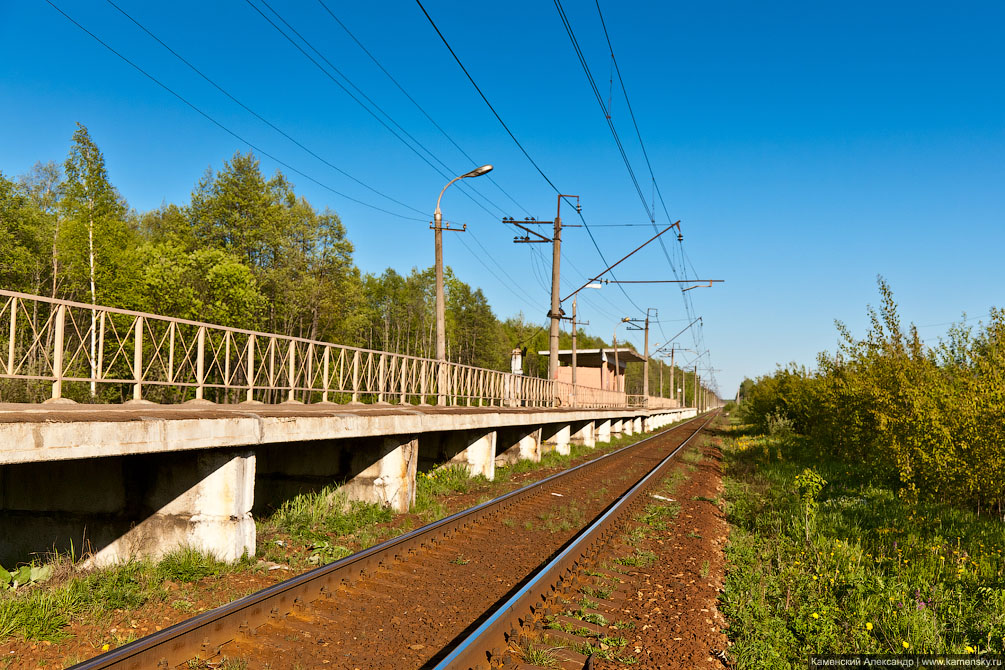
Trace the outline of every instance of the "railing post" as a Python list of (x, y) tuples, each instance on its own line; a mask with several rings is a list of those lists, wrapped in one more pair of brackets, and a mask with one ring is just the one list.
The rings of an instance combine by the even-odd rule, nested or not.
[(385, 393), (386, 361), (386, 354), (382, 352), (379, 357), (378, 370), (378, 402), (384, 402)]
[(273, 401), (275, 396), (272, 394), (276, 389), (275, 362), (275, 354), (277, 346), (277, 341), (274, 336), (269, 338), (269, 393), (267, 397), (269, 402)]
[(54, 332), (53, 367), (54, 379), (52, 387), (52, 398), (55, 399), (61, 398), (63, 370), (63, 359), (65, 312), (66, 308), (64, 304), (59, 304), (53, 326)]
[(10, 302), (11, 308), (11, 312), (9, 328), (8, 358), (7, 367), (7, 375), (14, 375), (14, 370), (16, 347), (15, 348), (16, 338), (17, 297), (12, 297)]
[(296, 350), (296, 341), (291, 339), (289, 347), (288, 361), (289, 369), (288, 378), (290, 387), (288, 394), (288, 401), (291, 402), (295, 401), (296, 371), (296, 362), (295, 358)]
[(447, 404), (446, 392), (447, 380), (447, 370), (445, 361), (437, 361), (437, 405), (444, 406)]
[(228, 392), (227, 395), (227, 402), (229, 402), (229, 390), (231, 378), (230, 373), (230, 362), (231, 340), (231, 331), (225, 331), (225, 351), (224, 374), (224, 385)]
[(400, 396), (400, 404), (404, 405), (407, 401), (406, 397), (407, 385), (406, 370), (408, 361), (405, 357), (401, 357), (399, 365)]
[(196, 396), (198, 400), (204, 399), (205, 366), (205, 327), (200, 325), (197, 335), (197, 366), (196, 375), (197, 379)]
[(313, 395), (314, 382), (313, 373), (314, 349), (314, 343), (313, 341), (308, 344), (307, 355), (307, 363), (306, 376), (304, 381), (305, 393), (305, 398), (304, 402), (311, 402)]
[(254, 398), (253, 392), (254, 390), (255, 368), (255, 335), (251, 334), (248, 339), (246, 359), (247, 357), (247, 382), (248, 386), (247, 391), (247, 402), (253, 402)]
[(174, 360), (175, 350), (176, 328), (177, 324), (172, 320), (169, 324), (169, 341), (168, 364), (167, 378), (166, 381), (170, 384), (174, 382)]
[(426, 405), (427, 385), (428, 363), (424, 358), (419, 365), (420, 376), (419, 383), (419, 392), (420, 394), (419, 405)]
[(133, 366), (134, 377), (133, 400), (142, 400), (143, 353), (143, 338), (144, 318), (139, 315), (134, 322), (135, 337), (134, 361)]
[(323, 387), (322, 402), (329, 402), (329, 383), (330, 361), (331, 346), (325, 346), (323, 357)]
[(102, 311), (99, 317), (99, 331), (98, 338), (97, 361), (96, 377), (99, 380), (103, 378), (103, 369), (105, 330), (105, 324), (107, 313)]
[(359, 403), (359, 373), (360, 353), (357, 349), (354, 353), (352, 368), (352, 398), (351, 402), (355, 403)]

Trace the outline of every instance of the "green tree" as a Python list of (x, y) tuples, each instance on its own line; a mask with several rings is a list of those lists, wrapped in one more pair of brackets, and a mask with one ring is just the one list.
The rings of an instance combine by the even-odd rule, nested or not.
[(23, 292), (36, 293), (40, 292), (46, 267), (44, 249), (43, 215), (20, 186), (0, 174), (0, 285)]
[(133, 304), (132, 289), (136, 286), (137, 272), (134, 250), (138, 239), (126, 220), (126, 204), (109, 181), (103, 155), (84, 126), (78, 123), (69, 154), (64, 164), (65, 179), (60, 199), (61, 221), (57, 256), (65, 269), (64, 296), (80, 300), (86, 297), (91, 303), (125, 306)]

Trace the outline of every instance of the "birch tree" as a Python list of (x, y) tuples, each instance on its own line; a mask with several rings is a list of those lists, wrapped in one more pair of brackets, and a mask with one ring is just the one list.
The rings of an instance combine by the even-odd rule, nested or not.
[[(64, 223), (60, 235), (65, 235), (62, 253), (68, 258), (67, 271), (78, 281), (68, 289), (72, 292), (78, 287), (81, 274), (85, 277), (91, 304), (97, 304), (99, 278), (114, 278), (113, 283), (117, 283), (128, 275), (125, 267), (116, 265), (116, 261), (126, 259), (129, 245), (128, 226), (125, 222), (125, 205), (109, 181), (103, 155), (91, 138), (85, 126), (78, 123), (72, 138), (72, 145), (64, 166), (65, 178), (61, 201)], [(91, 395), (95, 396), (96, 360), (96, 311), (91, 311), (90, 343)]]

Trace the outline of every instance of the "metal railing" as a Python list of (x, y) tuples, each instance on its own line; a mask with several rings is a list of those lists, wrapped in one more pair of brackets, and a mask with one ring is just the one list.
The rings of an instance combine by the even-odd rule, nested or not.
[(0, 290), (0, 367), (0, 378), (24, 382), (24, 388), (0, 387), (0, 401), (71, 398), (85, 402), (120, 402), (128, 399), (175, 403), (193, 399), (223, 403), (256, 402), (439, 404), (476, 406), (621, 408), (648, 406), (644, 397), (413, 356), (377, 351), (296, 337), (266, 333), (89, 304)]

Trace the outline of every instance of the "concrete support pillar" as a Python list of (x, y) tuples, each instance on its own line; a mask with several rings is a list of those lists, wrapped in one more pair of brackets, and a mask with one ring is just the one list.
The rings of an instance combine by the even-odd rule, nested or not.
[(180, 547), (192, 547), (227, 561), (237, 560), (244, 554), (254, 555), (256, 534), (252, 515), (256, 462), (254, 454), (246, 450), (222, 449), (206, 451), (48, 462), (0, 466), (0, 564), (9, 565), (32, 559), (32, 553), (56, 550), (63, 551), (90, 552), (92, 565), (105, 566), (137, 557), (157, 558)]
[(531, 429), (520, 427), (497, 430), (497, 454), (495, 460), (496, 467), (513, 464), (520, 460), (530, 460), (534, 462), (540, 462), (542, 453), (542, 444), (541, 435), (543, 431), (539, 428)]
[(614, 419), (611, 423), (611, 434), (612, 438), (616, 439), (621, 437), (624, 433), (624, 423), (623, 419)]
[(343, 485), (350, 499), (385, 505), (397, 512), (406, 512), (415, 500), (415, 492), (418, 455), (418, 439), (414, 436), (390, 436), (366, 440), (354, 445), (350, 452), (350, 470), (356, 474)]
[(611, 441), (612, 425), (611, 420), (607, 419), (605, 420), (598, 420), (595, 424), (595, 441), (598, 443), (606, 443)]
[[(152, 516), (131, 529), (122, 539), (126, 547), (134, 539), (143, 545), (147, 540), (147, 532), (152, 529), (163, 533), (169, 527), (170, 538), (162, 537), (154, 554), (162, 554), (175, 548), (187, 545), (226, 561), (238, 561), (246, 552), (250, 557), (255, 554), (256, 528), (251, 512), (254, 502), (256, 458), (253, 452), (206, 451), (195, 454), (194, 473), (201, 480), (162, 507)], [(188, 474), (183, 467), (181, 472), (169, 471), (158, 473), (163, 485), (174, 486)], [(95, 563), (119, 563), (124, 557), (114, 550), (107, 549), (95, 555)], [(179, 527), (176, 521), (188, 517), (187, 527)]]
[(577, 444), (581, 444), (587, 447), (594, 448), (596, 444), (594, 421), (587, 421), (585, 422), (577, 422), (571, 425), (570, 442)]
[(571, 451), (570, 447), (571, 429), (570, 424), (552, 424), (543, 428), (544, 444), (544, 452), (555, 451), (561, 455), (568, 455)]
[(624, 435), (629, 436), (633, 436), (635, 433), (635, 424), (633, 419), (630, 417), (622, 420), (622, 431)]
[(644, 432), (643, 427), (644, 422), (642, 417), (637, 417), (633, 419), (633, 429), (636, 434)]
[(448, 451), (456, 451), (454, 456), (449, 459), (448, 464), (462, 464), (466, 466), (471, 477), (482, 475), (490, 480), (494, 478), (497, 441), (497, 431), (457, 431), (449, 434), (444, 438), (449, 442)]

